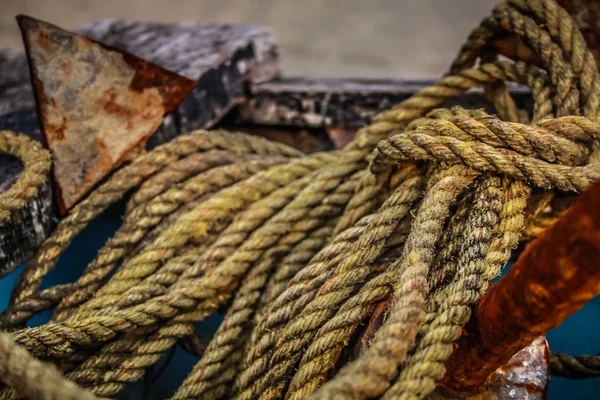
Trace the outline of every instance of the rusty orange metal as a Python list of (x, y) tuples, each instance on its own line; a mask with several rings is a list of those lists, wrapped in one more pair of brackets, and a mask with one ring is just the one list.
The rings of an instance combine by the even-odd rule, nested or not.
[(483, 386), (474, 391), (453, 391), (443, 386), (438, 386), (435, 392), (428, 396), (427, 400), (487, 400), (491, 399), (502, 400), (545, 400), (550, 378), (549, 360), (550, 356), (547, 342), (544, 337), (539, 337), (528, 346), (518, 352), (506, 363), (495, 371)]
[(88, 38), (62, 29), (54, 25), (25, 16), (18, 16), (17, 20), (21, 29), (29, 62), (38, 112), (38, 118), (46, 146), (51, 150), (60, 212), (64, 213), (85, 196), (92, 188), (125, 160), (140, 152), (148, 138), (161, 123), (165, 115), (173, 110), (194, 88), (195, 82), (130, 54), (104, 45)]
[(482, 386), (491, 374), (539, 336), (558, 326), (569, 316), (581, 308), (587, 301), (600, 294), (600, 270), (597, 263), (600, 257), (600, 183), (596, 183), (581, 196), (554, 225), (545, 230), (538, 238), (529, 244), (508, 273), (498, 284), (492, 286), (485, 294), (475, 310), (446, 366), (446, 374), (443, 380), (445, 386), (458, 391), (474, 390)]

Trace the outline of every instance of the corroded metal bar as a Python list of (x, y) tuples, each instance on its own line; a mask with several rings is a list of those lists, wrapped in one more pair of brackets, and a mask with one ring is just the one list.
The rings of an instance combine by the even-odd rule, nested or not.
[(446, 364), (447, 372), (443, 380), (444, 385), (454, 390), (465, 391), (481, 387), (491, 374), (539, 336), (558, 326), (569, 316), (581, 308), (587, 301), (600, 294), (600, 269), (597, 264), (600, 256), (600, 183), (596, 183), (582, 195), (558, 222), (544, 232), (528, 246), (508, 273), (498, 284), (492, 286), (482, 299), (458, 342), (457, 347)]

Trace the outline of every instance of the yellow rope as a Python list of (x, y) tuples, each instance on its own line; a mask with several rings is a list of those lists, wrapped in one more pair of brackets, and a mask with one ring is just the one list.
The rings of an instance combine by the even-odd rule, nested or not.
[(12, 211), (24, 208), (30, 200), (36, 197), (40, 186), (48, 181), (51, 162), (50, 153), (41, 147), (39, 143), (24, 135), (15, 135), (14, 133), (6, 131), (0, 131), (0, 151), (9, 154), (22, 160), (23, 164), (23, 171), (17, 181), (7, 190), (0, 194), (0, 222), (10, 218)]
[[(552, 0), (512, 0), (502, 3), (471, 33), (447, 76), (391, 109), (380, 113), (343, 151), (305, 155), (283, 145), (239, 133), (197, 131), (149, 152), (117, 172), (71, 211), (31, 261), (13, 292), (11, 305), (0, 317), (1, 327), (13, 333), (0, 337), (8, 350), (0, 353), (0, 379), (10, 386), (0, 389), (0, 399), (35, 393), (43, 398), (90, 398), (115, 395), (180, 341), (194, 336), (194, 325), (219, 309), (226, 309), (224, 321), (173, 398), (300, 399), (425, 398), (444, 374), (444, 365), (474, 305), (507, 262), (520, 239), (533, 237), (561, 212), (545, 209), (562, 193), (578, 193), (600, 178), (597, 147), (600, 137), (598, 74), (592, 55), (571, 17)], [(39, 291), (40, 283), (72, 239), (101, 211), (134, 189), (122, 225), (77, 282)], [(0, 198), (0, 220), (25, 204), (48, 178), (49, 155), (31, 140), (0, 132), (0, 149), (23, 159), (26, 167), (20, 181)], [(493, 40), (509, 32), (528, 44), (540, 63), (536, 66), (519, 61), (500, 61), (492, 49)], [(449, 98), (483, 85), (499, 116), (462, 108), (438, 109)], [(533, 114), (518, 109), (506, 90), (508, 80), (530, 86), (534, 97)], [(595, 360), (555, 356), (554, 369), (567, 376), (569, 366), (587, 376), (594, 376)], [(56, 306), (51, 322), (34, 328), (22, 328), (32, 315)], [(386, 319), (378, 330), (364, 332), (366, 322), (383, 308)], [(22, 366), (54, 378), (47, 388), (34, 381)], [(368, 346), (355, 354), (357, 338), (367, 338)]]

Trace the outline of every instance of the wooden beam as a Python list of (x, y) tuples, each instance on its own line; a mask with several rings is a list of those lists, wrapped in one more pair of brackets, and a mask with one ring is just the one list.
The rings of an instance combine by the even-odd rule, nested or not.
[[(252, 95), (249, 101), (239, 107), (238, 122), (274, 126), (292, 126), (304, 128), (357, 129), (371, 122), (372, 117), (384, 110), (388, 109), (406, 99), (419, 90), (431, 85), (434, 81), (375, 80), (363, 79), (337, 79), (285, 78), (251, 86)], [(458, 105), (468, 108), (484, 108), (493, 114), (493, 109), (486, 101), (482, 89), (472, 89), (466, 93), (448, 101), (443, 107)], [(522, 86), (510, 85), (510, 92), (517, 106), (531, 111), (532, 105), (530, 91)]]

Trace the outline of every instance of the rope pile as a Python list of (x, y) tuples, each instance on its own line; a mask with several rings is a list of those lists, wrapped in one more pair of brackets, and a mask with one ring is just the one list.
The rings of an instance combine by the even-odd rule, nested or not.
[[(600, 178), (597, 147), (600, 139), (600, 80), (594, 59), (573, 19), (552, 0), (510, 0), (500, 4), (470, 35), (446, 77), (377, 117), (344, 150), (305, 155), (287, 146), (240, 133), (197, 131), (164, 144), (121, 169), (72, 210), (28, 264), (13, 291), (10, 305), (0, 318), (1, 329), (11, 332), (0, 335), (0, 379), (5, 383), (0, 398), (81, 399), (112, 396), (137, 379), (177, 343), (201, 353), (199, 361), (172, 399), (319, 399), (346, 398), (421, 399), (433, 391), (472, 308), (509, 259), (520, 240), (530, 240), (563, 212), (550, 206), (554, 197), (580, 192)], [(132, 192), (122, 225), (76, 282), (40, 290), (41, 283), (74, 237), (107, 207)], [(436, 109), (449, 98), (483, 85), (499, 116), (462, 108)], [(500, 58), (491, 43), (509, 32), (517, 37), (535, 53), (535, 64)], [(207, 347), (198, 343), (193, 326), (224, 307), (225, 318)], [(535, 104), (531, 115), (517, 108), (505, 88), (509, 80), (531, 87)], [(33, 168), (48, 168), (48, 156), (36, 149), (40, 162), (27, 163), (19, 185), (32, 189), (38, 184)], [(574, 358), (554, 355), (552, 368), (573, 375)], [(25, 329), (28, 318), (54, 307), (50, 323)], [(576, 361), (588, 376), (599, 376), (598, 362), (580, 357)], [(22, 137), (2, 132), (2, 150), (12, 152), (7, 144)], [(10, 195), (0, 199), (0, 216), (16, 202)]]

